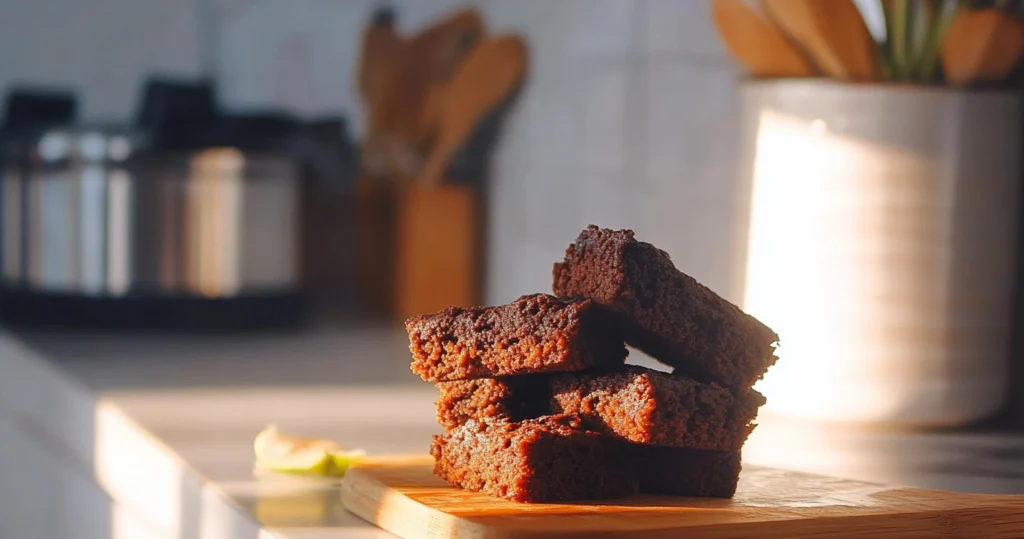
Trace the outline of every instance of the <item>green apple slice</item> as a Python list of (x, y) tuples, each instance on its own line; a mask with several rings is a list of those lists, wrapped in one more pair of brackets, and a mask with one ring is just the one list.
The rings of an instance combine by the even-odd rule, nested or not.
[(349, 467), (360, 460), (365, 456), (365, 452), (358, 449), (346, 450), (334, 441), (285, 435), (274, 425), (270, 425), (258, 434), (254, 442), (254, 454), (257, 468), (283, 473), (335, 477), (343, 476)]

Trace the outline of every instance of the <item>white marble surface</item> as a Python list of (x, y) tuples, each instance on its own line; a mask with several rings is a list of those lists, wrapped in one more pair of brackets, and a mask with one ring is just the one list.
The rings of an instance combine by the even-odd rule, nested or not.
[(432, 434), (436, 432), (432, 403), (435, 393), (425, 383), (423, 388), (368, 387), (352, 388), (282, 388), (119, 391), (110, 394), (131, 416), (140, 418), (158, 438), (165, 440), (200, 474), (220, 486), (227, 495), (269, 529), (291, 539), (330, 537), (386, 537), (390, 536), (344, 511), (340, 505), (340, 492), (334, 483), (277, 476), (253, 477), (251, 456), (253, 435), (269, 423), (277, 423), (283, 430), (311, 436), (335, 439), (347, 446), (363, 448), (372, 454), (425, 452)]
[[(160, 538), (251, 538), (391, 537), (342, 510), (336, 484), (276, 476), (256, 476), (252, 470), (252, 439), (267, 423), (276, 423), (287, 431), (336, 439), (374, 453), (422, 452), (435, 429), (431, 387), (423, 383), (411, 388), (398, 384), (364, 385), (373, 377), (354, 368), (343, 369), (345, 376), (331, 380), (331, 363), (375, 364), (368, 371), (388, 373), (407, 366), (402, 346), (393, 364), (383, 335), (388, 333), (357, 332), (350, 338), (296, 336), (306, 354), (300, 359), (289, 337), (240, 340), (252, 354), (235, 355), (230, 337), (211, 342), (191, 341), (184, 348), (147, 342), (130, 360), (117, 353), (121, 346), (138, 351), (139, 340), (100, 338), (101, 360), (83, 347), (67, 355), (53, 355), (70, 373), (54, 367), (46, 357), (6, 335), (0, 344), (0, 437), (6, 430), (5, 415), (37, 434), (39, 449), (15, 436), (1, 446), (11, 457), (0, 470), (0, 495), (13, 498), (22, 485), (44, 485), (9, 511), (39, 507), (14, 520), (0, 519), (0, 537), (40, 536), (33, 530), (42, 529), (45, 537), (79, 537), (72, 532), (85, 525), (90, 537), (148, 537), (131, 531), (139, 527)], [(85, 521), (65, 507), (79, 508), (84, 503), (106, 507), (86, 513), (96, 521)], [(308, 374), (306, 386), (288, 388), (287, 372)], [(239, 375), (241, 366), (254, 376), (282, 384), (274, 387)], [(59, 349), (60, 339), (45, 335), (39, 340)], [(25, 466), (16, 463), (22, 455), (32, 455)], [(64, 461), (44, 460), (51, 453), (64, 457)], [(66, 469), (73, 470), (69, 478), (54, 475)], [(326, 343), (324, 358), (314, 352)], [(277, 372), (272, 366), (284, 363), (289, 367)], [(367, 343), (376, 343), (372, 351), (360, 348)], [(79, 385), (83, 378), (92, 388)]]
[[(34, 333), (23, 336), (39, 353), (6, 335), (0, 338), (0, 440), (0, 481), (0, 496), (23, 495), (16, 504), (0, 505), (0, 537), (38, 536), (108, 538), (265, 538), (313, 539), (392, 537), (342, 510), (336, 483), (252, 474), (251, 441), (268, 422), (299, 434), (328, 437), (375, 454), (423, 452), (436, 429), (432, 406), (434, 390), (407, 371), (407, 354), (401, 332), (391, 329), (321, 330), (255, 337), (77, 336)], [(912, 433), (880, 432), (846, 427), (800, 425), (765, 417), (744, 451), (745, 461), (871, 481), (975, 492), (1024, 493), (1024, 436), (998, 434)]]
[(169, 538), (256, 538), (269, 536), (250, 515), (221, 493), (220, 487), (199, 475), (166, 444), (156, 438), (108, 398), (96, 395), (10, 335), (0, 333), (0, 445), (4, 454), (0, 456), (0, 492), (3, 500), (17, 500), (4, 505), (4, 518), (0, 519), (0, 537), (88, 537), (119, 539), (138, 537)]

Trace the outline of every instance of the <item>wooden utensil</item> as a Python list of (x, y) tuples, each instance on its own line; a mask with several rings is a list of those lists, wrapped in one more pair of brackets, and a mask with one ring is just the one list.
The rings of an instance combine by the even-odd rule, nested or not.
[(804, 48), (821, 71), (832, 78), (862, 81), (873, 81), (878, 79), (877, 46), (870, 34), (853, 0), (763, 0), (764, 6), (774, 21), (793, 39)]
[(954, 85), (965, 85), (975, 81), (983, 70), (990, 42), (1001, 24), (1002, 16), (1000, 10), (990, 9), (974, 11), (962, 9), (956, 15), (948, 28), (942, 44), (941, 60), (947, 82)]
[(440, 104), (437, 134), (419, 177), (421, 185), (435, 185), (439, 183), (452, 158), (472, 132), (479, 119), (513, 93), (521, 83), (525, 75), (527, 60), (527, 47), (520, 37), (513, 35), (504, 35), (485, 39), (469, 53), (463, 63), (459, 66), (439, 98)]
[(1024, 51), (1024, 23), (1016, 16), (1004, 14), (1002, 23), (994, 36), (980, 74), (979, 80), (996, 82), (1005, 79), (1018, 63)]
[(829, 41), (836, 50), (851, 79), (859, 81), (874, 81), (879, 79), (878, 46), (867, 27), (857, 5), (851, 0), (830, 0), (826, 2), (803, 0), (813, 6), (815, 13), (815, 18), (819, 20)]
[(364, 100), (380, 92), (383, 85), (387, 83), (389, 72), (395, 65), (398, 56), (403, 50), (404, 41), (396, 32), (394, 26), (395, 13), (390, 9), (381, 9), (374, 13), (370, 23), (364, 31), (361, 42), (360, 62), (358, 68), (358, 88)]
[(485, 31), (481, 16), (476, 9), (465, 7), (437, 21), (412, 38), (407, 39), (394, 33), (393, 16), (377, 15), (364, 35), (363, 53), (360, 67), (359, 82), (367, 107), (367, 133), (362, 145), (364, 173), (376, 177), (410, 178), (421, 168), (429, 143), (437, 128), (439, 113), (435, 87), (447, 81)]
[(773, 23), (753, 11), (741, 0), (712, 0), (712, 17), (721, 39), (731, 54), (756, 77), (774, 78), (779, 77), (811, 77), (815, 75), (813, 66)]
[(418, 57), (412, 60), (410, 68), (423, 70), (421, 92), (421, 109), (415, 120), (425, 137), (434, 137), (440, 119), (444, 89), (458, 67), (463, 62), (470, 51), (476, 47), (486, 32), (484, 22), (478, 10), (469, 6), (458, 10), (428, 27), (411, 41), (410, 48)]
[(1024, 51), (1024, 23), (1016, 15), (995, 8), (975, 10), (965, 9), (957, 11), (942, 42), (942, 66), (949, 84), (964, 85), (979, 82), (996, 82), (1007, 78), (1016, 66)]
[(397, 34), (394, 25), (395, 15), (392, 9), (386, 8), (377, 11), (363, 34), (362, 49), (358, 78), (360, 91), (365, 98), (375, 92), (375, 86), (387, 81), (387, 73), (395, 67), (399, 55), (413, 55), (417, 57), (416, 61), (405, 62), (405, 67), (429, 72), (431, 77), (443, 80), (449, 78), (460, 61), (484, 34), (485, 26), (479, 11), (474, 8), (463, 8), (433, 23), (411, 39), (406, 39)]
[(480, 231), (479, 214), (480, 197), (475, 189), (459, 185), (440, 185), (430, 189), (405, 189), (399, 194), (395, 241), (394, 276), (394, 304), (391, 310), (395, 318), (403, 321), (417, 314), (435, 312), (452, 305), (468, 307), (478, 303), (478, 273), (480, 257)]
[(435, 539), (458, 537), (518, 539), (570, 535), (574, 537), (715, 539), (749, 537), (762, 539), (833, 538), (856, 539), (932, 539), (940, 537), (969, 537), (973, 539), (1004, 539), (1024, 537), (1024, 502), (1022, 497), (973, 495), (887, 486), (745, 465), (736, 495), (732, 500), (641, 496), (615, 501), (579, 503), (522, 504), (450, 487), (432, 474), (433, 459), (428, 455), (375, 458), (350, 469), (342, 483), (342, 503), (349, 511), (405, 539)]
[(361, 142), (361, 165), (363, 173), (376, 178), (394, 175), (398, 171), (409, 168), (409, 156), (414, 153), (414, 146), (405, 142), (418, 136), (415, 119), (420, 107), (420, 89), (426, 85), (419, 72), (409, 70), (411, 49), (408, 40), (398, 34), (395, 28), (395, 13), (389, 9), (382, 9), (375, 13), (362, 38), (362, 47), (358, 69), (358, 88), (365, 104), (367, 121), (366, 135)]
[(456, 68), (484, 35), (486, 31), (483, 19), (479, 11), (472, 7), (463, 7), (429, 26), (411, 40), (411, 48), (422, 56), (420, 67), (428, 70), (432, 79), (438, 81), (446, 81), (453, 75)]
[(947, 81), (954, 85), (965, 85), (977, 82), (992, 82), (1004, 79), (1016, 65), (1024, 51), (1024, 26), (1019, 19), (998, 9), (971, 10), (962, 9), (955, 16), (948, 29), (942, 44), (942, 63)]

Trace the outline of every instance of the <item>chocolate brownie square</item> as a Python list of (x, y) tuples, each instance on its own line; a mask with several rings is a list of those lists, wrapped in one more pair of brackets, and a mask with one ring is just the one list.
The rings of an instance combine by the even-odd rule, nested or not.
[(706, 384), (684, 377), (635, 366), (629, 366), (609, 372), (559, 374), (550, 376), (551, 412), (579, 415), (588, 428), (624, 439), (632, 443), (718, 451), (735, 451), (741, 448), (753, 428), (758, 409), (765, 401), (761, 394), (751, 389), (734, 390), (715, 384)]
[(741, 469), (741, 456), (739, 451), (724, 452), (710, 451), (700, 451), (665, 447), (645, 446), (634, 446), (637, 461), (640, 468), (640, 489), (642, 493), (689, 497), (705, 497), (730, 498), (735, 494)]
[(621, 334), (608, 325), (595, 303), (585, 298), (558, 298), (544, 294), (524, 296), (507, 306), (469, 308), (449, 307), (436, 314), (415, 316), (406, 322), (412, 356), (411, 370), (427, 381), (436, 382), (550, 372), (583, 370), (594, 367), (622, 364), (627, 354)]
[(553, 270), (553, 292), (560, 297), (587, 297), (606, 308), (623, 328), (626, 342), (662, 362), (703, 381), (712, 381), (733, 387), (751, 387), (776, 360), (774, 345), (779, 338), (771, 329), (687, 275), (675, 268), (668, 254), (650, 244), (636, 240), (632, 231), (601, 229), (591, 224), (567, 249), (563, 261), (555, 264)]
[(500, 421), (489, 422), (472, 420), (433, 439), (431, 453), (435, 459), (434, 473), (454, 486), (520, 502), (542, 502), (609, 499), (625, 497), (637, 493), (638, 481), (635, 459), (630, 458), (631, 448), (626, 444), (584, 429), (578, 418), (563, 415), (543, 417), (516, 423)]
[(549, 393), (544, 375), (526, 375), (499, 379), (482, 379), (442, 382), (437, 384), (440, 394), (436, 404), (438, 423), (447, 431), (472, 419), (489, 421), (500, 420), (515, 422), (551, 414)]

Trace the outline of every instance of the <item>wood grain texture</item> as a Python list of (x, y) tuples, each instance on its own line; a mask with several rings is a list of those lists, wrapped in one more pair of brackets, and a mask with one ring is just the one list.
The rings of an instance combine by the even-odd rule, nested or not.
[(970, 495), (888, 486), (751, 466), (744, 469), (736, 496), (730, 500), (638, 496), (620, 501), (567, 504), (522, 504), (450, 487), (432, 474), (432, 459), (428, 454), (374, 458), (350, 470), (342, 484), (342, 502), (349, 511), (405, 539), (588, 537), (614, 538), (623, 537), (709, 539), (806, 539), (817, 538), (928, 539), (965, 538), (978, 539), (1017, 539), (1024, 536), (1024, 502), (1022, 497)]
[(438, 121), (436, 138), (420, 172), (420, 182), (425, 185), (437, 185), (444, 180), (443, 176), (453, 157), (466, 141), (482, 117), (496, 107), (519, 87), (526, 75), (528, 56), (527, 48), (523, 39), (516, 35), (506, 34), (486, 38), (466, 55), (465, 61), (458, 67), (444, 90), (439, 90), (430, 106), (437, 107)]
[(1003, 13), (1001, 22), (992, 40), (978, 79), (982, 81), (998, 82), (1006, 78), (1019, 62), (1024, 50), (1024, 22), (1017, 17)]
[(774, 24), (749, 8), (743, 0), (712, 0), (712, 17), (721, 39), (730, 53), (756, 77), (811, 77), (815, 75), (814, 67)]
[(1000, 32), (1000, 28), (1006, 19), (1000, 10), (992, 9), (974, 11), (963, 9), (952, 20), (942, 41), (941, 60), (947, 81), (955, 85), (965, 85), (978, 81), (985, 69), (995, 37)]
[(876, 51), (877, 47), (866, 26), (856, 5), (850, 0), (831, 0), (825, 3), (818, 0), (763, 0), (763, 4), (771, 17), (788, 35), (805, 49), (819, 69), (827, 75), (834, 78), (861, 81), (875, 81), (878, 77)]
[(362, 146), (364, 172), (376, 176), (408, 178), (417, 170), (438, 128), (438, 86), (444, 86), (486, 32), (481, 13), (475, 8), (465, 6), (435, 21), (419, 33), (410, 37), (399, 35), (391, 22), (375, 22), (364, 31), (358, 74), (358, 86), (366, 106), (367, 126)]
[(450, 305), (468, 307), (478, 303), (479, 237), (478, 192), (469, 186), (439, 185), (431, 188), (412, 187), (403, 191), (398, 198), (395, 262), (394, 311), (399, 321), (417, 314), (436, 312)]

